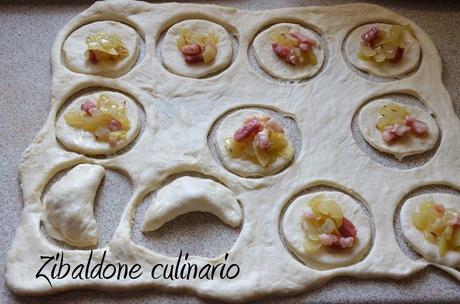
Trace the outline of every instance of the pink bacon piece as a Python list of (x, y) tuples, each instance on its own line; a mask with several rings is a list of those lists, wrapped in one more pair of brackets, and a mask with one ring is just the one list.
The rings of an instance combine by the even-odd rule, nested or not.
[(271, 144), (269, 137), (269, 132), (271, 131), (267, 128), (262, 128), (264, 129), (260, 132), (258, 132), (255, 138), (256, 143), (261, 150), (266, 150), (270, 148)]
[(109, 127), (108, 127), (110, 131), (117, 131), (121, 130), (122, 126), (121, 122), (115, 119), (112, 119), (109, 124)]
[(337, 247), (344, 249), (346, 248), (350, 248), (353, 246), (355, 238), (353, 237), (341, 237), (338, 241), (333, 244), (336, 248)]
[(272, 44), (272, 48), (275, 54), (279, 57), (283, 59), (287, 62), (293, 64), (295, 64), (296, 59), (294, 55), (292, 55), (292, 51), (290, 48), (286, 47), (283, 46), (275, 42), (273, 43)]
[(410, 129), (409, 127), (405, 125), (393, 124), (394, 125), (387, 126), (381, 134), (382, 138), (385, 142), (391, 142), (404, 136)]
[(392, 58), (388, 60), (392, 63), (396, 63), (399, 62), (402, 58), (404, 52), (404, 48), (402, 48), (398, 46), (395, 50), (395, 53), (393, 58)]
[(275, 119), (271, 118), (264, 124), (264, 125), (269, 128), (273, 131), (279, 133), (284, 133), (284, 129)]
[(379, 31), (377, 26), (373, 26), (372, 28), (363, 34), (362, 34), (361, 38), (364, 40), (369, 47), (373, 47), (375, 43), (375, 41), (379, 36)]
[(319, 237), (321, 245), (326, 246), (331, 246), (337, 242), (339, 242), (339, 237), (333, 234), (320, 234)]
[(203, 60), (202, 54), (197, 54), (199, 55), (186, 55), (185, 58), (186, 62), (189, 63), (193, 63), (202, 62)]
[(421, 135), (427, 132), (428, 130), (428, 126), (425, 122), (418, 120), (411, 116), (407, 116), (405, 120), (405, 125), (409, 127), (412, 131), (419, 135)]
[(300, 44), (304, 44), (309, 46), (309, 48), (316, 45), (316, 41), (304, 35), (299, 32), (295, 31), (296, 32), (291, 32), (289, 33), (291, 37), (292, 37), (300, 42)]
[(201, 54), (202, 50), (200, 45), (196, 43), (191, 43), (193, 44), (188, 44), (181, 47), (181, 53), (187, 56), (188, 55), (196, 55)]
[(248, 122), (244, 124), (241, 128), (236, 131), (233, 136), (233, 139), (238, 142), (242, 142), (246, 140), (252, 136), (258, 133), (262, 130), (263, 127), (261, 123), (257, 119), (253, 119)]
[(91, 115), (92, 113), (97, 107), (94, 101), (90, 100), (86, 100), (81, 106), (81, 111), (85, 112), (87, 115)]
[(339, 227), (339, 231), (342, 237), (356, 237), (357, 233), (357, 231), (354, 225), (351, 221), (344, 217), (342, 223), (343, 224)]

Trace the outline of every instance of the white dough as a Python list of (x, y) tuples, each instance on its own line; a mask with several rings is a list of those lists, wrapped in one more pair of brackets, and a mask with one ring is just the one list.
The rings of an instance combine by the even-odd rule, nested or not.
[(429, 128), (428, 133), (422, 136), (418, 136), (410, 132), (403, 137), (390, 143), (385, 142), (382, 138), (380, 130), (376, 126), (376, 122), (381, 116), (378, 112), (380, 108), (389, 103), (398, 103), (389, 99), (379, 99), (369, 103), (363, 107), (359, 115), (359, 128), (365, 140), (376, 149), (393, 155), (399, 160), (407, 156), (421, 153), (433, 149), (438, 140), (439, 134), (439, 128), (435, 118), (431, 116), (428, 112), (419, 106), (402, 104), (412, 116), (426, 123)]
[(377, 25), (379, 29), (387, 31), (391, 28), (391, 24), (379, 23), (372, 24), (363, 25), (355, 29), (350, 35), (346, 42), (346, 54), (352, 65), (361, 70), (380, 77), (395, 77), (402, 76), (410, 72), (416, 68), (419, 62), (421, 52), (419, 43), (411, 34), (406, 31), (403, 34), (403, 41), (410, 43), (407, 48), (405, 48), (402, 59), (398, 62), (393, 64), (394, 63), (385, 62), (381, 64), (374, 61), (368, 61), (358, 58), (358, 51), (362, 44), (361, 45), (362, 40), (361, 35), (368, 31), (372, 26)]
[[(126, 146), (136, 138), (140, 128), (139, 110), (134, 100), (123, 94), (109, 91), (104, 91), (82, 96), (79, 97), (72, 102), (59, 117), (56, 123), (56, 135), (60, 142), (70, 150), (84, 154), (95, 155), (105, 154), (106, 155), (112, 154)], [(130, 122), (130, 128), (127, 133), (125, 139), (118, 141), (116, 146), (112, 146), (107, 142), (99, 141), (92, 132), (86, 131), (82, 129), (72, 127), (67, 124), (64, 117), (66, 113), (72, 110), (80, 110), (81, 105), (87, 100), (90, 99), (96, 101), (100, 94), (105, 94), (110, 97), (117, 99), (119, 103), (126, 99), (126, 110), (127, 116)]]
[[(285, 80), (299, 80), (312, 77), (319, 71), (323, 64), (324, 60), (324, 51), (320, 41), (318, 38), (318, 34), (311, 30), (296, 24), (286, 23), (281, 23), (272, 26), (262, 32), (254, 39), (253, 46), (258, 64), (267, 72), (273, 76)], [(318, 45), (313, 48), (313, 51), (317, 58), (317, 64), (315, 65), (296, 66), (288, 63), (276, 55), (272, 49), (272, 41), (270, 37), (271, 33), (279, 30), (291, 32), (296, 31), (316, 41)]]
[[(168, 70), (175, 74), (187, 77), (198, 78), (206, 76), (210, 74), (224, 69), (231, 63), (232, 57), (232, 44), (230, 35), (224, 27), (212, 22), (204, 20), (185, 20), (174, 25), (168, 30), (164, 38), (161, 54), (163, 62)], [(177, 40), (180, 36), (180, 30), (183, 26), (196, 33), (206, 34), (210, 32), (216, 34), (219, 38), (217, 45), (217, 52), (216, 56), (212, 62), (206, 64), (202, 63), (196, 63), (190, 64), (186, 63), (184, 56), (178, 48), (176, 44)]]
[(67, 174), (54, 184), (44, 198), (44, 202), (46, 210), (46, 220), (44, 221), (47, 232), (51, 237), (77, 247), (82, 247), (95, 246), (98, 241), (98, 231), (93, 209), (94, 201), (99, 185), (105, 175), (105, 170), (102, 166), (89, 164), (80, 164), (71, 169)]
[[(130, 27), (119, 22), (109, 21), (98, 21), (83, 26), (71, 33), (64, 43), (62, 49), (63, 58), (64, 62), (69, 69), (75, 72), (79, 73), (99, 75), (109, 77), (118, 77), (128, 72), (137, 61), (139, 54), (139, 50), (140, 38), (136, 31)], [(87, 48), (85, 41), (87, 36), (99, 32), (114, 33), (119, 35), (128, 51), (128, 55), (115, 62), (109, 61), (103, 61), (93, 64), (85, 55)]]
[(208, 212), (218, 217), (225, 223), (233, 227), (238, 226), (242, 221), (242, 211), (233, 193), (229, 189), (213, 180), (186, 176), (177, 179), (160, 190), (147, 209), (142, 226), (142, 231), (152, 231), (158, 229), (166, 223), (181, 215), (192, 212)]
[[(296, 198), (287, 209), (284, 216), (282, 229), (287, 244), (291, 251), (301, 260), (306, 264), (319, 269), (328, 269), (346, 266), (359, 262), (366, 253), (370, 243), (371, 237), (371, 232), (368, 217), (360, 205), (349, 196), (337, 191), (326, 191), (324, 192), (307, 194)], [(342, 208), (344, 216), (354, 224), (357, 231), (357, 236), (352, 248), (339, 250), (334, 248), (323, 246), (317, 251), (313, 253), (307, 252), (304, 248), (304, 240), (306, 236), (302, 227), (302, 223), (308, 203), (311, 199), (323, 193), (325, 199), (334, 199)]]
[[(232, 156), (225, 146), (225, 140), (232, 137), (235, 131), (239, 129), (243, 124), (244, 119), (256, 115), (262, 116), (268, 114), (257, 110), (238, 110), (224, 118), (216, 133), (216, 139), (218, 150), (221, 160), (226, 168), (239, 175), (245, 177), (258, 177), (276, 174), (288, 165), (292, 158), (278, 157), (275, 161), (270, 163), (265, 167), (251, 160)], [(289, 135), (285, 133), (288, 139), (289, 139)], [(292, 144), (289, 140), (289, 144), (292, 145)]]
[(433, 200), (437, 203), (443, 205), (447, 208), (453, 208), (459, 212), (460, 212), (460, 197), (456, 195), (436, 193), (424, 194), (413, 197), (407, 200), (401, 208), (400, 216), (402, 233), (412, 248), (417, 252), (423, 256), (426, 260), (448, 266), (455, 268), (456, 267), (460, 267), (460, 251), (448, 250), (444, 256), (440, 255), (436, 244), (429, 242), (425, 237), (422, 231), (418, 230), (412, 223), (411, 217), (414, 212), (418, 211), (421, 203), (428, 200)]

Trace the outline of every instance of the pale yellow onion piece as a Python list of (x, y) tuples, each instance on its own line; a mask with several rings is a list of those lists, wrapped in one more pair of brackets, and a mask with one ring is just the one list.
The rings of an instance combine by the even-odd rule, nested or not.
[(269, 157), (266, 152), (260, 149), (257, 144), (255, 140), (253, 142), (253, 150), (256, 157), (259, 163), (264, 167), (266, 167), (269, 162)]

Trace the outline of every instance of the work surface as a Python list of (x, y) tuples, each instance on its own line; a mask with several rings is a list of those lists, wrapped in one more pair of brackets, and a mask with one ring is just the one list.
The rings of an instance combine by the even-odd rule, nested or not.
[[(2, 220), (1, 240), (3, 244), (0, 259), (2, 263), (1, 270), (2, 298), (3, 302), (61, 302), (80, 303), (112, 301), (132, 303), (156, 302), (200, 301), (192, 297), (169, 294), (159, 294), (154, 291), (147, 291), (135, 293), (110, 294), (99, 292), (83, 291), (71, 292), (44, 298), (17, 298), (10, 293), (4, 284), (4, 264), (6, 253), (12, 241), (22, 207), (22, 202), (16, 172), (21, 155), (42, 126), (49, 111), (50, 68), (49, 63), (50, 52), (53, 41), (59, 29), (74, 16), (89, 6), (91, 3), (61, 4), (57, 2), (24, 5), (11, 3), (0, 8), (2, 24), (1, 33), (1, 98), (3, 109), (1, 113), (3, 131), (0, 135), (2, 166), (1, 184)], [(460, 285), (445, 273), (433, 268), (429, 268), (412, 278), (400, 281), (382, 280), (373, 281), (342, 278), (333, 280), (314, 292), (285, 300), (289, 302), (322, 301), (344, 301), (395, 300), (432, 301), (440, 298), (458, 302), (460, 298)], [(457, 114), (460, 114), (460, 89), (456, 86), (460, 68), (459, 52), (460, 6), (440, 1), (437, 5), (422, 1), (405, 3), (380, 1), (379, 4), (405, 16), (417, 23), (430, 35), (439, 50), (444, 63), (443, 80), (452, 97)], [(211, 256), (229, 249), (238, 232), (224, 227), (211, 217), (205, 216), (193, 217), (193, 214), (170, 224), (166, 229), (174, 230), (173, 234), (157, 233), (154, 237), (162, 252), (172, 255), (179, 249), (186, 250), (192, 254)], [(217, 4), (247, 9), (268, 9), (285, 6), (330, 5), (344, 3), (343, 1), (258, 1), (216, 1)], [(114, 175), (113, 180), (121, 185), (116, 192), (102, 194), (104, 201), (123, 201), (118, 195), (128, 182)], [(112, 231), (102, 235), (103, 241), (107, 241)], [(102, 228), (111, 224), (109, 218), (102, 223)], [(119, 216), (121, 211), (114, 210), (113, 216)], [(273, 301), (280, 302), (280, 298)]]

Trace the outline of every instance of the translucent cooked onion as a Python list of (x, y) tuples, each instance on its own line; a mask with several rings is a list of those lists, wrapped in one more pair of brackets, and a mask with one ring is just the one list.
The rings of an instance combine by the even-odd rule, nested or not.
[(402, 106), (395, 103), (389, 103), (380, 108), (378, 112), (382, 117), (377, 120), (376, 126), (380, 131), (384, 131), (385, 127), (390, 125), (399, 124), (403, 124), (407, 116), (410, 116), (410, 114), (405, 107)]
[(121, 56), (127, 56), (128, 52), (120, 36), (114, 33), (99, 32), (88, 36), (86, 38), (87, 51), (96, 51), (104, 53), (109, 55), (115, 58)]

